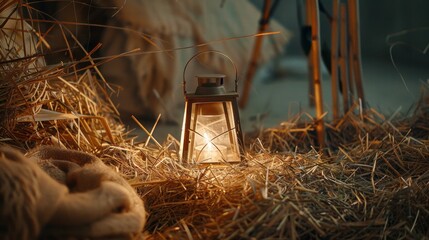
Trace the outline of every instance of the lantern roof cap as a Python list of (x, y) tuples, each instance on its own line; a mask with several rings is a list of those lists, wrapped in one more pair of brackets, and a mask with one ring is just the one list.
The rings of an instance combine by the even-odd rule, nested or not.
[(196, 90), (195, 94), (200, 95), (212, 95), (225, 94), (226, 92), (223, 83), (225, 76), (224, 74), (201, 74), (196, 76), (196, 77), (198, 81), (198, 86)]
[(201, 77), (206, 78), (225, 78), (226, 76), (225, 74), (213, 73), (203, 73), (205, 74), (200, 74), (196, 75), (196, 77), (201, 78)]
[(209, 86), (207, 85), (216, 86), (221, 86), (223, 85), (223, 81), (226, 76), (223, 74), (199, 74), (201, 75), (196, 75), (196, 77), (198, 81), (198, 86)]

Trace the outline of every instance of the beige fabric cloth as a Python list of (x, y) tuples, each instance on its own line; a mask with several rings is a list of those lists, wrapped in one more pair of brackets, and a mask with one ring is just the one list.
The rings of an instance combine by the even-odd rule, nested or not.
[[(116, 0), (115, 3), (119, 10), (109, 24), (145, 33), (152, 43), (143, 36), (131, 31), (106, 28), (102, 41), (104, 45), (102, 51), (104, 56), (111, 56), (135, 49), (139, 49), (143, 52), (148, 51), (169, 50), (208, 42), (221, 39), (256, 34), (261, 13), (247, 0), (224, 1), (220, 0), (159, 0), (155, 1), (133, 0), (124, 1)], [(237, 66), (241, 76), (245, 71), (251, 55), (254, 38), (243, 39), (218, 42), (196, 49), (171, 51), (158, 53), (136, 55), (114, 61), (102, 66), (103, 72), (110, 81), (123, 86), (124, 90), (117, 99), (123, 112), (135, 114), (152, 114), (167, 113), (177, 105), (183, 103), (182, 84), (182, 75), (186, 61), (198, 51), (207, 50), (215, 50), (220, 51), (230, 56)], [(289, 32), (272, 20), (270, 30), (281, 31), (280, 35), (266, 37), (260, 60), (263, 63), (282, 51), (290, 36)], [(231, 74), (231, 67), (221, 55), (211, 55), (205, 63), (205, 71)]]
[(0, 234), (0, 239), (34, 239), (40, 234), (42, 227), (46, 225), (53, 216), (62, 196), (65, 196), (68, 192), (67, 187), (55, 181), (46, 174), (33, 162), (24, 157), (19, 151), (10, 148), (0, 147), (0, 166), (0, 223), (2, 231)]
[[(145, 224), (146, 214), (143, 203), (133, 188), (121, 177), (107, 166), (99, 159), (91, 155), (81, 152), (50, 147), (43, 147), (32, 153), (31, 159), (25, 157), (15, 149), (2, 146), (0, 150), (0, 206), (0, 239), (36, 239), (40, 234), (44, 236), (67, 237), (95, 237), (99, 238), (106, 237), (131, 238), (133, 234), (141, 233)], [(43, 167), (43, 171), (39, 166)]]

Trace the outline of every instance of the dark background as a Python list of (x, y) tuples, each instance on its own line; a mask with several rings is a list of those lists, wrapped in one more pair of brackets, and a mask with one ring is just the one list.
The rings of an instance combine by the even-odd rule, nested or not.
[[(425, 45), (429, 44), (429, 0), (360, 0), (359, 3), (360, 8), (361, 36), (362, 53), (364, 57), (379, 58), (384, 60), (389, 57), (389, 45), (386, 41), (387, 36), (401, 31), (422, 28), (426, 29), (410, 33), (393, 39), (402, 41), (420, 49), (424, 49)], [(290, 43), (286, 48), (286, 53), (294, 55), (302, 54), (299, 43), (299, 32), (297, 8), (297, 1), (305, 2), (302, 0), (281, 0), (274, 13), (273, 18), (278, 21), (293, 33), (294, 35)], [(326, 18), (322, 15), (321, 24), (321, 31), (322, 39), (329, 42), (330, 35), (329, 24)], [(401, 58), (406, 62), (410, 62), (417, 55), (417, 52), (398, 51), (394, 52), (396, 57)], [(328, 0), (320, 0), (329, 12), (331, 13), (332, 1)], [(263, 0), (251, 0), (257, 7), (262, 8)]]

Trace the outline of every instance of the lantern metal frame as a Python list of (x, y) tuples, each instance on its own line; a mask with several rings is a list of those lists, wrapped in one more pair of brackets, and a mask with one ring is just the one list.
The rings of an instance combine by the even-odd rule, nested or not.
[[(203, 163), (216, 164), (242, 162), (244, 155), (244, 141), (239, 114), (237, 98), (238, 98), (238, 74), (237, 67), (229, 56), (219, 51), (210, 50), (197, 53), (186, 63), (183, 74), (183, 91), (185, 99), (185, 106), (184, 115), (181, 138), (180, 156), (183, 161), (190, 163), (205, 164)], [(197, 104), (210, 104), (212, 103), (221, 103), (227, 126), (227, 131), (222, 134), (228, 134), (230, 147), (237, 149), (233, 150), (238, 155), (238, 159), (227, 159), (223, 158), (224, 161), (203, 162), (199, 162), (198, 159), (193, 159), (193, 154), (196, 146), (190, 146), (191, 144), (195, 145), (195, 136), (201, 133), (193, 132), (196, 128), (198, 114), (193, 111), (193, 107), (197, 108)], [(207, 53), (212, 53), (219, 54), (226, 58), (233, 65), (235, 72), (235, 80), (234, 78), (235, 87), (233, 92), (209, 94), (204, 94), (188, 93), (186, 89), (186, 71), (190, 62), (200, 55)], [(220, 152), (220, 148), (216, 147), (218, 151)], [(222, 80), (222, 87), (223, 85), (223, 78)], [(217, 136), (210, 140), (210, 141), (217, 137)]]

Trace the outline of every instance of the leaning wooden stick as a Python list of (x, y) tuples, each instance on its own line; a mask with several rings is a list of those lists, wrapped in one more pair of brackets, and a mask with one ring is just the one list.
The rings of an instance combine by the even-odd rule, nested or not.
[(323, 118), (323, 102), (321, 81), (320, 64), (321, 57), (320, 48), (320, 42), (319, 19), (319, 15), (318, 0), (307, 0), (306, 2), (307, 12), (310, 16), (309, 20), (310, 20), (309, 24), (311, 27), (311, 47), (309, 57), (309, 61), (311, 61), (312, 71), (311, 70), (312, 75), (314, 90), (314, 95), (316, 110), (316, 115), (317, 121), (316, 128), (319, 146), (323, 147), (325, 144), (324, 125)]
[[(247, 70), (243, 88), (242, 95), (239, 101), (239, 107), (242, 108), (246, 107), (249, 97), (251, 87), (253, 78), (256, 71), (257, 66), (260, 54), (263, 41), (263, 37), (256, 37), (254, 45), (251, 60), (249, 66)], [(259, 28), (258, 32), (259, 34), (265, 32), (268, 26), (270, 12), (271, 0), (265, 0), (264, 5), (263, 11), (263, 15), (261, 19)]]
[[(315, 105), (315, 94), (313, 77), (314, 73), (314, 69), (313, 62), (311, 59), (311, 42), (310, 44), (310, 51), (307, 56), (308, 60), (307, 62), (308, 66), (308, 71), (309, 71), (308, 75), (309, 77), (308, 82), (309, 86), (308, 90), (309, 104), (310, 107), (314, 107)], [(308, 6), (310, 5), (306, 4), (306, 25), (311, 27), (312, 17), (312, 9)]]
[(339, 46), (338, 42), (339, 36), (338, 37), (339, 16), (339, 0), (333, 0), (332, 16), (331, 29), (331, 87), (332, 101), (333, 119), (336, 120), (339, 118), (339, 113), (338, 92), (338, 70), (339, 62), (338, 64)]
[(342, 86), (343, 106), (343, 110), (344, 114), (347, 113), (350, 107), (349, 96), (349, 84), (347, 72), (347, 37), (346, 14), (346, 7), (344, 3), (341, 3), (340, 6), (340, 56), (339, 54), (340, 73)]
[(358, 0), (348, 0), (348, 17), (349, 21), (348, 22), (350, 40), (349, 52), (350, 60), (349, 65), (352, 70), (354, 82), (358, 98), (361, 100), (363, 108), (365, 108), (365, 102), (363, 85), (362, 80), (362, 67), (360, 51), (360, 44), (359, 21), (359, 11)]

